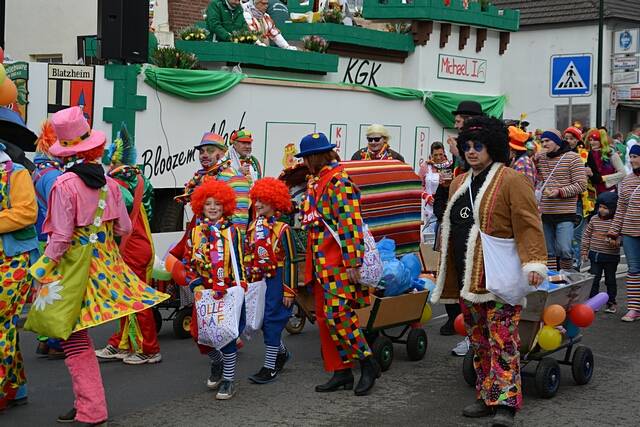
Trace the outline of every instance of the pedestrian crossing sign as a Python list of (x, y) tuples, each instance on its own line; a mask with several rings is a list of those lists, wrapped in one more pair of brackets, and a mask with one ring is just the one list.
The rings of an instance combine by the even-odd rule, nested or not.
[(590, 96), (592, 84), (591, 80), (592, 56), (589, 54), (581, 55), (564, 55), (552, 56), (551, 61), (551, 91), (550, 95), (553, 97)]

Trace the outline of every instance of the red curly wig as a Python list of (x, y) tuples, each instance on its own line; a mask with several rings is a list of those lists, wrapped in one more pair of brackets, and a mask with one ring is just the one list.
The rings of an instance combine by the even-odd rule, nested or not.
[(256, 181), (249, 193), (252, 202), (260, 201), (272, 207), (274, 210), (285, 213), (291, 211), (291, 197), (288, 188), (284, 182), (275, 178), (267, 177)]
[(233, 189), (226, 183), (213, 179), (209, 179), (198, 187), (191, 196), (191, 206), (194, 213), (198, 216), (202, 216), (205, 203), (208, 198), (212, 198), (223, 205), (223, 216), (226, 217), (233, 215), (236, 207), (236, 195)]

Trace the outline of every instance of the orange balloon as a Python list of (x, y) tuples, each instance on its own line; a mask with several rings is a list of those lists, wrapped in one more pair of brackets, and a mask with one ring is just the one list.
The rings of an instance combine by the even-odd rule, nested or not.
[(5, 106), (13, 103), (17, 101), (17, 88), (14, 82), (9, 78), (5, 78), (4, 82), (0, 86), (0, 105)]
[(543, 320), (546, 325), (551, 326), (555, 326), (559, 325), (563, 323), (566, 317), (566, 312), (564, 308), (558, 304), (554, 304), (546, 308), (543, 313)]
[(165, 260), (165, 267), (167, 271), (171, 273), (173, 272), (173, 268), (176, 262), (178, 261), (176, 257), (171, 254), (168, 254)]

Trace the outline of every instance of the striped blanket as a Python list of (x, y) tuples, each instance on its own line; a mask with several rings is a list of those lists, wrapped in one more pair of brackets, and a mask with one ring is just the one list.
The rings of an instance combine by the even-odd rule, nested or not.
[(385, 236), (396, 241), (396, 251), (398, 255), (406, 253), (419, 251), (421, 221), (421, 197), (423, 189), (420, 177), (416, 174), (410, 165), (394, 160), (370, 160), (368, 161), (349, 161), (341, 162), (349, 176), (361, 191), (361, 204), (363, 217), (377, 242)]

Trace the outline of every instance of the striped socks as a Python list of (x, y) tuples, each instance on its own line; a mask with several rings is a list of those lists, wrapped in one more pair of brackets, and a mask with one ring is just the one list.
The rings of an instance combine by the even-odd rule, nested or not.
[(208, 354), (209, 357), (212, 364), (216, 365), (222, 363), (223, 359), (222, 353), (218, 350), (216, 349), (212, 349)]
[(560, 269), (565, 270), (569, 270), (573, 269), (573, 264), (574, 264), (572, 259), (562, 259), (561, 257), (560, 262)]
[(626, 281), (627, 289), (627, 306), (629, 310), (633, 310), (640, 311), (640, 273), (628, 273)]
[(558, 265), (557, 258), (553, 257), (548, 257), (547, 260), (546, 265), (547, 263), (547, 268), (550, 270), (558, 271)]
[(268, 369), (275, 370), (277, 356), (279, 351), (279, 347), (275, 346), (266, 346), (265, 355), (264, 367)]
[(227, 381), (233, 381), (235, 376), (235, 372), (237, 360), (237, 352), (233, 352), (228, 354), (222, 353), (223, 365), (223, 379)]
[(278, 351), (279, 354), (285, 354), (287, 353), (287, 349), (283, 342), (284, 341), (280, 341), (280, 343)]

